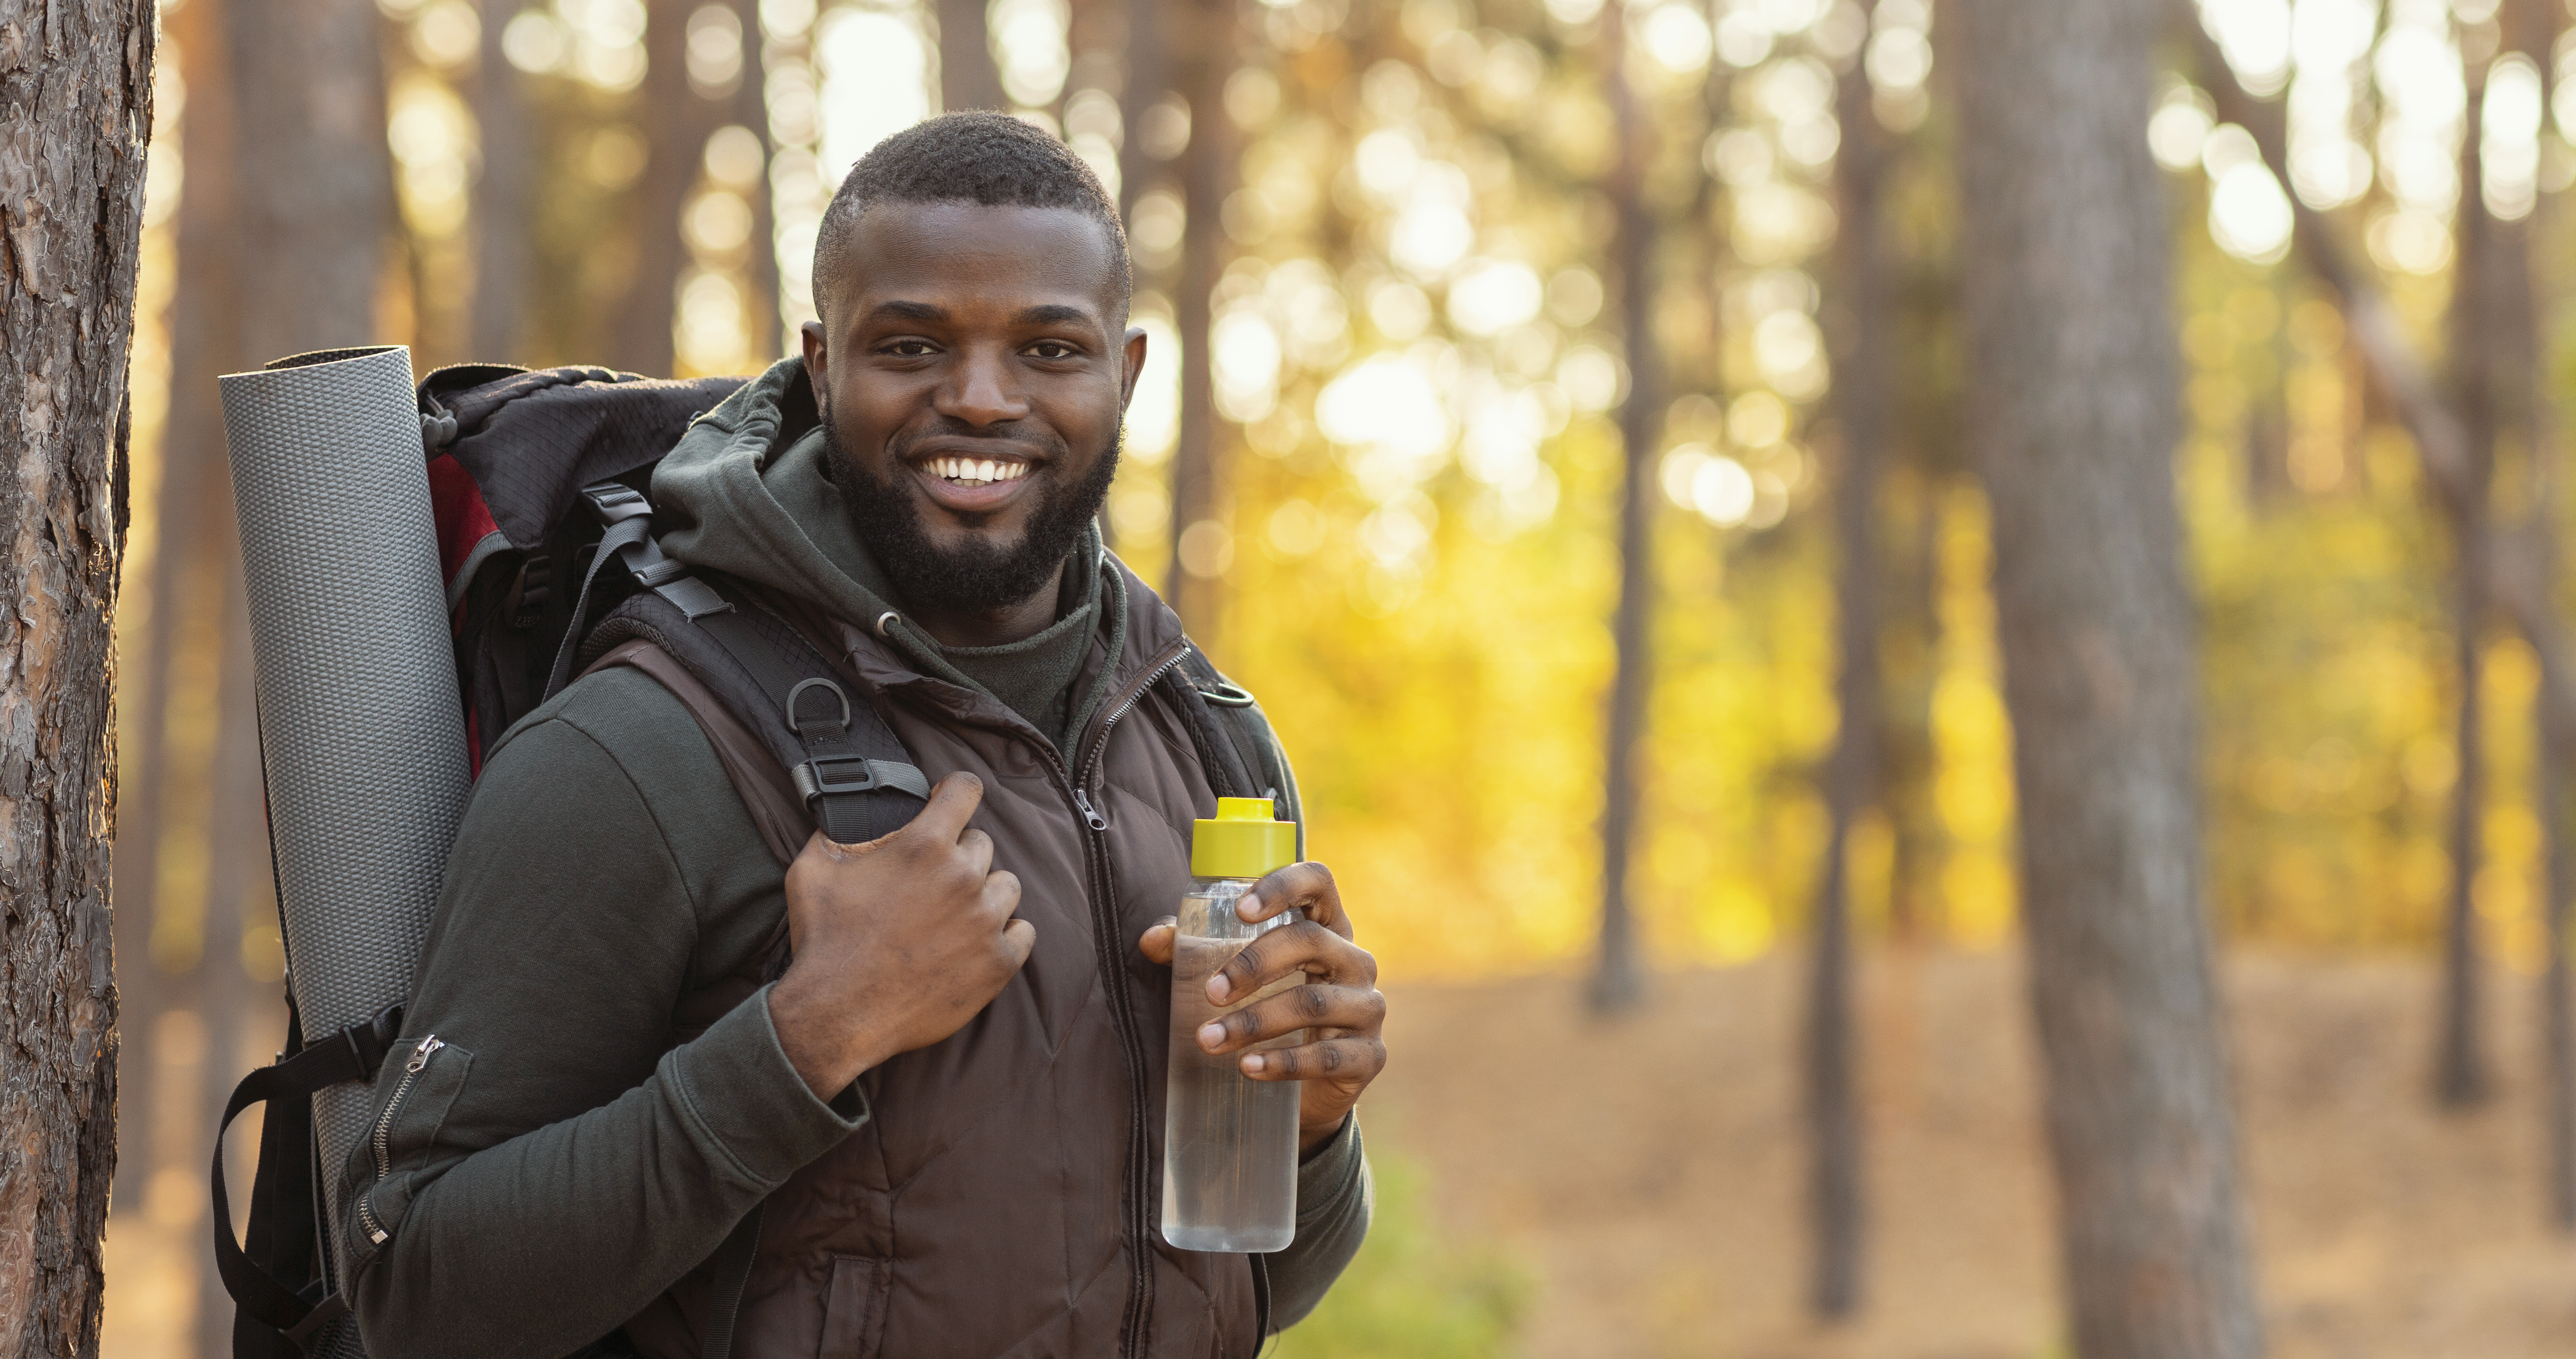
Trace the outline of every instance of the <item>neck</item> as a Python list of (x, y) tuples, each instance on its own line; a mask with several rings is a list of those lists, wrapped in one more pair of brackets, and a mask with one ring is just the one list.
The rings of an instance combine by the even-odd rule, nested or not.
[(959, 610), (924, 609), (910, 615), (920, 628), (943, 646), (954, 648), (976, 648), (1008, 645), (1034, 636), (1056, 622), (1065, 564), (1060, 563), (1043, 586), (1023, 600), (993, 609)]

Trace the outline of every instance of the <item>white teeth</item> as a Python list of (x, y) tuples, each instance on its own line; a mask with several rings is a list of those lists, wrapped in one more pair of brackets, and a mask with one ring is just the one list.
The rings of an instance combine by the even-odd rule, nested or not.
[(952, 457), (940, 457), (928, 460), (927, 467), (934, 476), (968, 485), (987, 485), (1019, 479), (1026, 474), (1029, 464), (1014, 460), (968, 459)]

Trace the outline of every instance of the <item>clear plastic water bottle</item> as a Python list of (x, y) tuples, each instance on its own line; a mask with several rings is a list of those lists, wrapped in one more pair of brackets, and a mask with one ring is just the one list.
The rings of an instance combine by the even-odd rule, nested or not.
[[(1216, 819), (1195, 821), (1192, 840), (1193, 885), (1179, 905), (1173, 977), (1161, 1229), (1164, 1239), (1176, 1248), (1216, 1252), (1270, 1252), (1286, 1248), (1294, 1238), (1299, 1083), (1254, 1081), (1240, 1071), (1241, 1050), (1213, 1056), (1201, 1049), (1196, 1034), (1210, 1021), (1304, 982), (1303, 973), (1291, 973), (1233, 1004), (1218, 1006), (1208, 999), (1206, 983), (1256, 936), (1299, 918), (1293, 910), (1254, 925), (1241, 920), (1235, 906), (1266, 873), (1295, 861), (1296, 825), (1275, 820), (1269, 799), (1221, 798)], [(1304, 1041), (1302, 1030), (1262, 1043), (1252, 1051), (1294, 1046)]]

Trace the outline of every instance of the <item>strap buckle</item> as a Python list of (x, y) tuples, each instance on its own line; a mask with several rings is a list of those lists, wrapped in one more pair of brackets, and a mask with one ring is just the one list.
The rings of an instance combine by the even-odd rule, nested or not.
[(892, 785), (875, 769), (878, 762), (859, 755), (819, 756), (801, 763), (791, 771), (791, 778), (800, 795), (810, 804), (814, 799), (824, 796), (867, 792)]
[(652, 515), (652, 506), (648, 499), (631, 488), (613, 480), (582, 487), (580, 493), (603, 525), (612, 526), (623, 521)]

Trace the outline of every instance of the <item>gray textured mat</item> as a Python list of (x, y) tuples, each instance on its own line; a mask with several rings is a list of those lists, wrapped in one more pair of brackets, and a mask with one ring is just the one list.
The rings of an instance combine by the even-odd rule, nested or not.
[[(294, 356), (263, 371), (221, 377), (254, 649), (267, 791), (293, 986), (307, 1036), (319, 1038), (408, 996), (470, 777), (408, 349), (396, 346)], [(372, 1091), (354, 1083), (321, 1093), (314, 1102), (335, 1276), (345, 1228), (337, 1181), (348, 1152), (366, 1136)]]

